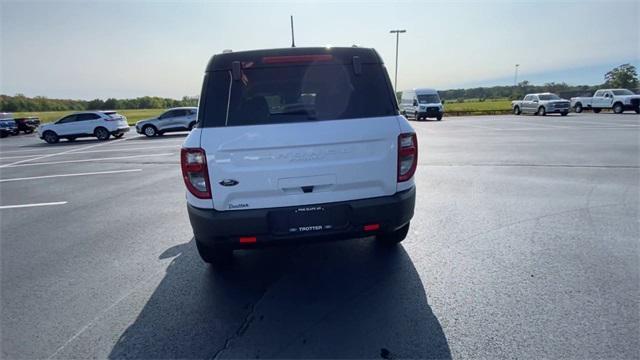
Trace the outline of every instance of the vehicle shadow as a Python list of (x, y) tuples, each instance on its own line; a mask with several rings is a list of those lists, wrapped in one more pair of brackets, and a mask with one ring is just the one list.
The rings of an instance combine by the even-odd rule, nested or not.
[(190, 133), (186, 131), (184, 132), (179, 132), (160, 135), (162, 136), (149, 137), (142, 135), (136, 137), (132, 137), (128, 140), (137, 141), (152, 141), (161, 139), (166, 138), (183, 138), (185, 137)]
[(123, 332), (109, 355), (110, 359), (133, 358), (309, 358), (451, 358), (449, 347), (441, 326), (428, 304), (424, 286), (409, 257), (401, 246), (389, 248), (379, 245), (368, 239), (346, 242), (238, 253), (233, 267), (223, 271), (213, 270), (200, 261), (192, 241), (167, 249), (160, 258), (174, 257), (164, 278), (155, 290), (133, 324)]

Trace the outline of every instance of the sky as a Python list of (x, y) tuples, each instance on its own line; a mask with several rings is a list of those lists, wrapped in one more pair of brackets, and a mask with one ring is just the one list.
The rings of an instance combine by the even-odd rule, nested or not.
[(364, 2), (278, 1), (95, 1), (22, 1), (0, 0), (0, 93), (80, 99), (156, 96), (177, 98), (199, 94), (205, 67), (211, 56), (226, 49), (239, 50), (287, 47), (291, 45), (289, 15), (294, 15), (296, 46), (359, 46), (375, 48), (382, 56), (392, 80), (394, 76), (396, 39), (389, 29), (407, 29), (400, 37), (397, 88), (431, 87), (442, 89), (513, 84), (515, 64), (520, 64), (518, 78), (537, 84), (554, 81), (575, 84), (600, 84), (605, 72), (623, 63), (632, 63), (640, 68), (640, 1), (368, 1)]

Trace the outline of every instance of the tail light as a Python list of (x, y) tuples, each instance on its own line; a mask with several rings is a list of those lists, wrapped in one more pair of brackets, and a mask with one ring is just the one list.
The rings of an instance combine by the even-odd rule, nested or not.
[(181, 165), (184, 182), (189, 192), (198, 198), (203, 199), (212, 199), (205, 151), (200, 148), (183, 148), (181, 151)]
[(398, 167), (397, 182), (403, 182), (412, 178), (416, 170), (418, 159), (418, 143), (416, 133), (404, 133), (399, 135), (398, 140)]

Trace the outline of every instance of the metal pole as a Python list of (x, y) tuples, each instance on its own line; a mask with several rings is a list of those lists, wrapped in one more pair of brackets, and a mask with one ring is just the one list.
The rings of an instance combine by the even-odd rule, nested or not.
[(398, 64), (399, 34), (404, 32), (405, 34), (406, 30), (391, 30), (390, 33), (395, 33), (396, 35), (396, 51), (395, 66), (394, 87), (394, 91), (397, 91), (397, 80)]
[(515, 64), (515, 70), (514, 83), (514, 87), (517, 86), (517, 82), (518, 72), (519, 64)]
[(396, 32), (396, 47), (395, 66), (394, 85), (394, 90), (397, 90), (397, 81), (398, 63), (398, 59), (399, 39), (399, 32)]
[(295, 47), (294, 29), (293, 21), (293, 17), (291, 14), (290, 18), (291, 24), (291, 31), (292, 43), (292, 47)]

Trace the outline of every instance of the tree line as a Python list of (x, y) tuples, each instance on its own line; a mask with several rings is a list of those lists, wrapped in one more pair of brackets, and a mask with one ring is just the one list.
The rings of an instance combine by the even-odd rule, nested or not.
[(129, 99), (121, 99), (109, 98), (105, 100), (100, 99), (88, 100), (53, 99), (42, 96), (31, 97), (27, 97), (21, 94), (17, 94), (14, 96), (4, 95), (0, 95), (0, 111), (5, 112), (30, 112), (53, 111), (68, 111), (101, 110), (136, 109), (146, 109), (167, 108), (185, 106), (197, 106), (198, 102), (198, 97), (183, 96), (180, 100), (169, 98), (154, 97), (148, 96)]
[(568, 99), (572, 97), (583, 96), (592, 96), (597, 89), (604, 88), (625, 88), (635, 92), (640, 91), (638, 77), (636, 69), (633, 65), (627, 64), (623, 64), (604, 74), (604, 83), (596, 85), (569, 85), (563, 82), (559, 83), (552, 82), (541, 85), (534, 85), (527, 81), (523, 81), (514, 86), (479, 87), (466, 89), (455, 89), (438, 91), (441, 98), (448, 101), (463, 101), (469, 99), (477, 99), (481, 101), (488, 99), (512, 99), (510, 100), (522, 99), (526, 94), (531, 93), (551, 92)]
[[(454, 100), (461, 102), (468, 99), (478, 99), (482, 101), (489, 99), (520, 99), (529, 93), (550, 92), (555, 93), (564, 98), (569, 98), (577, 96), (591, 96), (599, 88), (625, 88), (636, 92), (640, 91), (640, 85), (636, 69), (633, 65), (623, 64), (604, 74), (604, 83), (600, 85), (569, 85), (565, 83), (550, 82), (543, 85), (534, 85), (525, 80), (514, 86), (479, 87), (467, 89), (455, 89), (439, 91), (439, 95), (443, 100), (450, 101)], [(99, 110), (136, 109), (150, 109), (167, 108), (183, 106), (197, 106), (198, 97), (185, 96), (180, 100), (166, 98), (145, 96), (132, 99), (121, 99), (109, 98), (105, 100), (100, 99), (88, 100), (51, 99), (41, 96), (30, 98), (18, 93), (16, 96), (0, 95), (0, 111), (7, 112), (65, 111)], [(396, 94), (400, 100), (401, 92)]]

